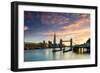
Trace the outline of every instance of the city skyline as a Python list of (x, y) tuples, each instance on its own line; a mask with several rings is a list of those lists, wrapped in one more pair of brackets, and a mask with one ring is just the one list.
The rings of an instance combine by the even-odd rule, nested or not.
[(73, 38), (74, 42), (78, 44), (80, 44), (86, 42), (87, 39), (90, 38), (90, 14), (78, 13), (64, 13), (48, 12), (40, 12), (28, 11), (24, 11), (24, 37), (25, 37), (24, 41), (27, 42), (32, 42), (37, 43), (43, 41), (43, 40), (47, 41), (51, 40), (49, 41), (53, 41), (53, 35), (55, 31), (57, 37), (56, 40), (57, 38), (57, 42), (58, 44), (60, 39), (66, 40), (70, 40), (68, 39)]

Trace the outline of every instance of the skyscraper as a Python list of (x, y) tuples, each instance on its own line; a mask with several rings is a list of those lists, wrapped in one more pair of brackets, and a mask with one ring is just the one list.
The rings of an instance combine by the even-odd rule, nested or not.
[(53, 43), (53, 47), (56, 48), (56, 35), (54, 31), (54, 36)]

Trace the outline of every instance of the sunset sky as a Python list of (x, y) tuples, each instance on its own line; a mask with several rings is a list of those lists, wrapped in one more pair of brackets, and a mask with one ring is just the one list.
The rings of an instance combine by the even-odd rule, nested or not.
[(53, 36), (55, 31), (57, 38), (56, 36), (57, 42), (58, 44), (60, 39), (67, 40), (69, 40), (71, 38), (73, 39), (74, 43), (79, 44), (86, 42), (89, 37), (90, 39), (90, 14), (78, 13), (64, 13), (48, 12), (40, 12), (28, 11), (24, 11), (24, 35), (25, 39), (24, 37), (25, 40), (23, 41), (28, 42), (33, 42), (35, 43), (42, 42), (44, 39), (47, 43), (50, 39), (50, 41), (53, 41)]

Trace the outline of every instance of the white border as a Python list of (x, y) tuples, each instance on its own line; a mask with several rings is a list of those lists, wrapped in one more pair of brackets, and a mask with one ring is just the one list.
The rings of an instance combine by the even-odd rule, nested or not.
[[(19, 28), (18, 37), (19, 39), (18, 46), (19, 44), (18, 49), (18, 68), (30, 68), (43, 67), (58, 66), (65, 66), (78, 65), (95, 64), (95, 31), (94, 33), (95, 29), (95, 11), (91, 9), (87, 9), (73, 8), (67, 8), (55, 7), (39, 6), (31, 6), (19, 5), (18, 8), (18, 22), (19, 20), (18, 25), (18, 30)], [(65, 12), (72, 13), (90, 13), (91, 15), (91, 30), (90, 28), (91, 34), (91, 39), (92, 37), (91, 42), (91, 57), (90, 59), (78, 60), (70, 60), (64, 61), (66, 60), (58, 61), (49, 61), (33, 62), (24, 62), (24, 43), (23, 45), (24, 37), (23, 39), (24, 35), (24, 13), (25, 9), (27, 11), (37, 11), (52, 12), (62, 12), (67, 13)]]

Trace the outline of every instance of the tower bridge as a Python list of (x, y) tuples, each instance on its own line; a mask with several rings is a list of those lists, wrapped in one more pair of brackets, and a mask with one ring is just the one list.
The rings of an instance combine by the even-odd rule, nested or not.
[[(90, 52), (90, 43), (80, 44), (82, 45), (77, 45), (74, 43), (72, 38), (69, 40), (64, 40), (60, 39), (59, 43), (59, 47), (56, 42), (56, 34), (54, 32), (54, 35), (53, 44), (51, 48), (53, 48), (53, 50), (51, 51), (55, 52), (60, 51), (67, 52), (71, 51), (76, 52), (79, 50), (80, 51), (85, 51), (83, 50)], [(71, 44), (67, 46), (63, 45), (64, 41), (65, 42), (69, 42)], [(68, 47), (70, 48), (66, 50), (65, 48)], [(55, 49), (58, 48), (59, 48), (59, 50)], [(73, 44), (74, 44), (74, 45), (73, 46)]]
[[(61, 38), (59, 43), (59, 46), (58, 47), (56, 42), (56, 34), (54, 33), (53, 45), (52, 48), (53, 48), (53, 52), (56, 52), (56, 51), (62, 51), (63, 50), (63, 52), (72, 51), (72, 39), (69, 40), (62, 40)], [(71, 48), (69, 50), (65, 50), (65, 48), (66, 46), (63, 45), (64, 42), (70, 42), (70, 46), (69, 47)], [(60, 48), (59, 50), (56, 50), (56, 48)], [(67, 46), (68, 47), (68, 46)]]

